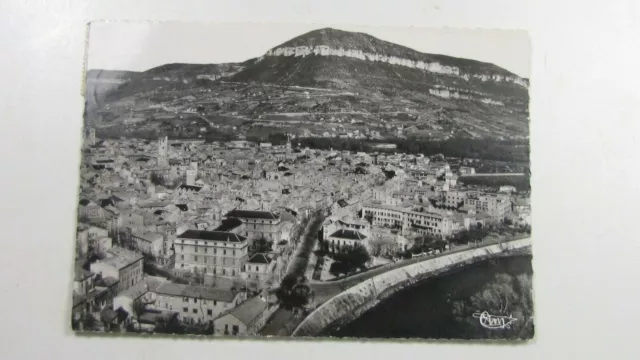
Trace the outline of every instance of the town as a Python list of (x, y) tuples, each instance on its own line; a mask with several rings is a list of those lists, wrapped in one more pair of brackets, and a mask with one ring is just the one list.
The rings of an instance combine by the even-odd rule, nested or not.
[(88, 129), (82, 155), (73, 295), (72, 328), (85, 331), (184, 333), (217, 336), (289, 335), (306, 314), (336, 293), (330, 285), (342, 279), (363, 278), (414, 258), (428, 257), (486, 243), (528, 236), (531, 230), (529, 189), (493, 181), (465, 183), (465, 177), (479, 179), (471, 159), (449, 159), (440, 154), (400, 154), (392, 147), (371, 152), (308, 148), (289, 135), (283, 145), (242, 140), (224, 142), (182, 139), (97, 139), (95, 129)]

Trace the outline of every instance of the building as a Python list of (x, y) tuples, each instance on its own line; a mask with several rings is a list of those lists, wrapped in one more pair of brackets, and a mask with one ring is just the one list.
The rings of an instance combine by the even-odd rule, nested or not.
[(156, 299), (156, 295), (155, 290), (166, 280), (162, 278), (150, 277), (146, 277), (135, 285), (117, 294), (113, 299), (113, 310), (121, 309), (127, 312), (131, 317), (136, 316), (134, 308), (134, 302), (138, 301), (139, 302), (146, 307), (155, 303)]
[(163, 167), (169, 166), (168, 165), (168, 137), (164, 137), (159, 139), (158, 142), (158, 158), (157, 162), (158, 166)]
[(466, 198), (466, 192), (462, 191), (448, 191), (442, 193), (442, 197), (443, 205), (447, 207), (456, 208), (456, 209), (463, 206)]
[(462, 175), (472, 175), (476, 173), (475, 170), (475, 168), (466, 166), (461, 166), (459, 169), (459, 174)]
[(197, 184), (195, 184), (198, 172), (198, 163), (196, 162), (192, 162), (189, 167), (186, 171), (186, 185), (191, 186), (193, 186)]
[(463, 204), (468, 207), (473, 208), (478, 212), (485, 212), (495, 219), (501, 219), (507, 216), (511, 213), (511, 207), (512, 205), (509, 196), (502, 194), (496, 194), (473, 192), (467, 192), (466, 197)]
[(89, 131), (89, 136), (88, 141), (90, 146), (95, 146), (96, 144), (96, 133), (95, 128), (92, 127)]
[(123, 228), (130, 228), (134, 230), (144, 229), (144, 217), (141, 215), (131, 211), (123, 211), (118, 218), (118, 227)]
[(362, 213), (364, 218), (371, 218), (372, 224), (377, 226), (396, 227), (405, 231), (411, 228), (412, 225), (417, 225), (424, 229), (424, 233), (439, 236), (446, 237), (452, 235), (459, 227), (456, 220), (452, 217), (429, 211), (417, 211), (418, 209), (372, 203), (365, 203), (362, 208)]
[(500, 186), (499, 191), (501, 193), (514, 193), (518, 190), (514, 187), (516, 186), (508, 185), (502, 185), (504, 186)]
[(245, 273), (247, 282), (260, 288), (266, 285), (268, 281), (272, 279), (274, 268), (276, 263), (269, 256), (259, 253), (253, 255), (244, 266), (244, 273)]
[(131, 234), (132, 245), (140, 252), (145, 255), (151, 256), (155, 258), (161, 256), (163, 252), (164, 248), (164, 238), (163, 234), (152, 232), (135, 232), (134, 230)]
[(232, 210), (225, 215), (226, 218), (235, 218), (241, 220), (243, 224), (243, 228), (239, 232), (248, 238), (251, 244), (253, 244), (253, 240), (263, 238), (267, 240), (276, 243), (281, 240), (281, 231), (282, 221), (280, 214), (269, 211), (247, 210)]
[(188, 285), (165, 282), (156, 288), (155, 293), (155, 300), (153, 307), (158, 309), (178, 312), (182, 321), (188, 323), (194, 323), (209, 324), (222, 313), (233, 308), (242, 302), (245, 297), (245, 293), (236, 291), (229, 289), (221, 289), (208, 286)]
[(334, 246), (336, 249), (340, 249), (346, 246), (352, 247), (358, 244), (363, 246), (366, 248), (367, 246), (365, 241), (368, 237), (356, 230), (340, 229), (328, 235), (327, 242), (330, 246)]
[(234, 233), (219, 231), (187, 230), (177, 236), (174, 242), (175, 262), (175, 268), (193, 271), (200, 271), (206, 274), (223, 277), (234, 277), (239, 275), (243, 266), (246, 262), (248, 257), (248, 243), (245, 237)]
[(115, 289), (117, 293), (125, 290), (141, 281), (143, 276), (143, 255), (139, 253), (118, 247), (115, 247), (107, 251), (107, 257), (90, 265), (91, 272), (98, 274), (103, 278), (110, 277), (119, 281)]
[(236, 307), (228, 311), (213, 321), (215, 335), (232, 336), (247, 336), (256, 335), (260, 329), (264, 326), (270, 314), (269, 305), (262, 297), (255, 297), (248, 300)]

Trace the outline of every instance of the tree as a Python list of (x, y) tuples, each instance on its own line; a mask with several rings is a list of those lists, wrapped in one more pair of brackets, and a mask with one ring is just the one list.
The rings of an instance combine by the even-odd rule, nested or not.
[(140, 318), (146, 311), (146, 306), (154, 302), (152, 301), (144, 301), (146, 300), (142, 298), (144, 297), (138, 297), (140, 298), (134, 300), (132, 304), (132, 310), (136, 319), (138, 323), (138, 331), (141, 331), (141, 327)]
[(344, 269), (348, 273), (354, 270), (359, 269), (364, 269), (366, 268), (365, 264), (371, 260), (371, 257), (365, 247), (360, 244), (356, 244), (352, 246), (344, 245), (342, 249), (337, 252), (334, 256), (334, 258), (337, 263), (335, 269)]
[(268, 240), (263, 237), (262, 237), (254, 241), (253, 247), (254, 245), (254, 251), (257, 253), (261, 253), (268, 252), (272, 251), (272, 246), (273, 242)]
[(373, 215), (370, 213), (369, 213), (364, 216), (364, 217), (367, 222), (372, 225), (373, 221)]
[(382, 255), (383, 245), (379, 243), (376, 243), (371, 245), (371, 255), (375, 257), (380, 257), (378, 256)]
[(197, 285), (201, 285), (204, 284), (204, 276), (205, 276), (204, 272), (195, 267), (194, 270), (194, 281)]
[[(185, 330), (183, 326), (180, 323), (176, 316), (172, 316), (167, 318), (163, 317), (157, 322), (155, 330), (156, 333), (171, 334), (184, 334)], [(213, 329), (211, 329), (211, 334), (213, 334)]]
[(282, 306), (286, 309), (290, 310), (302, 307), (306, 305), (310, 302), (312, 295), (312, 289), (306, 284), (307, 280), (304, 276), (297, 276), (292, 274), (288, 274), (283, 279), (279, 288), (276, 293), (276, 295)]

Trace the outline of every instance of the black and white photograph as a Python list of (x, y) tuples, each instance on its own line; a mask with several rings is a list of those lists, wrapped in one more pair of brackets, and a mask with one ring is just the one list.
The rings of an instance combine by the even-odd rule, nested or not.
[(84, 78), (84, 113), (75, 238), (63, 240), (75, 243), (73, 282), (69, 282), (70, 327), (77, 333), (105, 333), (223, 338), (282, 338), (393, 339), (530, 340), (535, 335), (532, 245), (529, 88), (531, 45), (526, 31), (283, 23), (123, 22), (92, 22), (88, 25)]

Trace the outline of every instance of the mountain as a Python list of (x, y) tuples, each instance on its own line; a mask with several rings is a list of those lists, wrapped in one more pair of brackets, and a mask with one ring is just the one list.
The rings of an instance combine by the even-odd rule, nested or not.
[[(455, 136), (484, 137), (528, 137), (528, 91), (529, 81), (493, 64), (443, 55), (424, 53), (365, 34), (326, 28), (309, 32), (278, 45), (260, 56), (241, 63), (211, 64), (167, 64), (139, 73), (109, 74), (120, 82), (88, 117), (97, 124), (112, 127), (120, 122), (134, 123), (151, 132), (179, 131), (184, 136), (199, 136), (203, 135), (178, 124), (179, 120), (164, 120), (159, 124), (148, 119), (189, 118), (200, 127), (222, 129), (228, 126), (235, 132), (262, 132), (266, 126), (272, 130), (298, 133), (303, 136), (344, 134), (378, 128), (382, 138), (406, 135), (436, 138)], [(198, 108), (198, 119), (193, 120), (191, 114)], [(352, 125), (337, 125), (346, 122)]]
[(192, 64), (174, 63), (160, 66), (139, 73), (135, 73), (125, 82), (119, 87), (118, 91), (114, 93), (111, 99), (116, 99), (134, 95), (154, 90), (161, 86), (170, 89), (185, 89), (191, 87), (199, 80), (206, 80), (211, 81), (232, 75), (245, 67), (244, 63), (203, 64)]
[(261, 59), (230, 78), (235, 81), (254, 81), (287, 85), (330, 87), (365, 91), (388, 90), (400, 92), (404, 90), (428, 92), (436, 96), (461, 98), (470, 97), (479, 100), (487, 100), (525, 107), (528, 103), (528, 80), (520, 77), (493, 64), (441, 55), (427, 54), (402, 46), (378, 39), (368, 34), (349, 32), (328, 28), (309, 32), (269, 50)]

